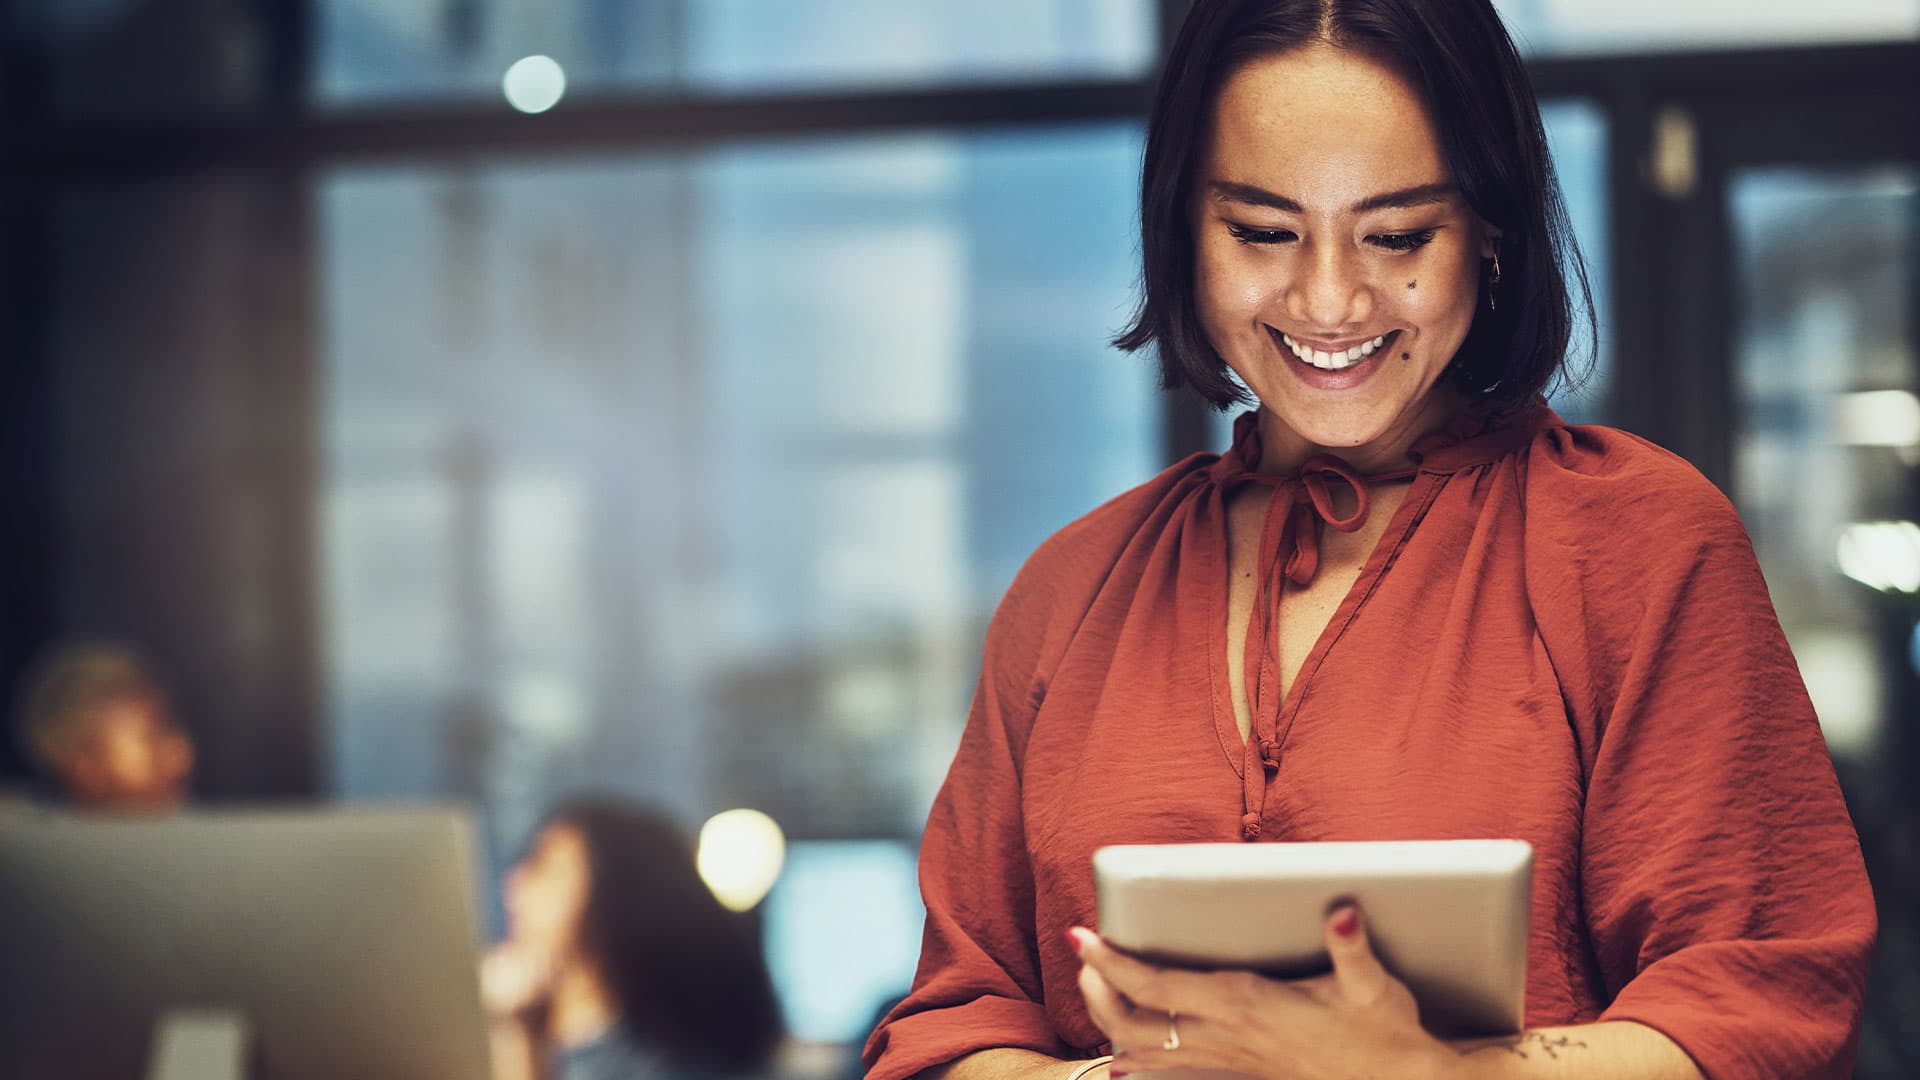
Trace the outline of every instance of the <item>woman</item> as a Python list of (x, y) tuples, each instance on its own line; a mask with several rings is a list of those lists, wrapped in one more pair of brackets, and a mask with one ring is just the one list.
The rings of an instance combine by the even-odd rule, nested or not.
[[(922, 842), (927, 925), (916, 985), (867, 1043), (869, 1076), (1077, 1078), (1165, 1068), (1225, 1069), (1273, 1077), (1447, 1076), (1738, 1077), (1846, 1076), (1853, 1053), (1876, 917), (1856, 842), (1817, 724), (1737, 515), (1715, 488), (1679, 458), (1617, 429), (1565, 425), (1540, 395), (1563, 368), (1574, 308), (1561, 266), (1578, 267), (1526, 73), (1488, 0), (1201, 0), (1173, 43), (1150, 121), (1143, 180), (1144, 303), (1123, 347), (1158, 346), (1168, 386), (1190, 385), (1224, 408), (1249, 389), (1259, 408), (1239, 418), (1229, 452), (1191, 457), (1056, 534), (1023, 567), (994, 617), (973, 710)], [(1162, 972), (1113, 953), (1092, 932), (1091, 851), (1105, 843), (1520, 837), (1536, 850), (1525, 1034), (1489, 1045), (1446, 1044), (1422, 1031), (1408, 991), (1377, 964), (1352, 906), (1328, 914), (1329, 977), (1289, 983), (1248, 975)]]
[(764, 1071), (782, 1033), (777, 1005), (752, 917), (725, 910), (697, 874), (693, 847), (677, 827), (663, 816), (600, 798), (567, 803), (552, 814), (505, 883), (509, 938), (488, 955), (482, 985), (494, 1020), (495, 1080), (671, 1080), (750, 1075)]

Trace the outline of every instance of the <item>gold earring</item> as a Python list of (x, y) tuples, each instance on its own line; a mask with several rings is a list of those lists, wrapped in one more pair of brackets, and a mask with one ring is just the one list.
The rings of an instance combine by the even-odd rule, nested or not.
[(1497, 250), (1492, 257), (1492, 267), (1488, 290), (1489, 311), (1496, 310), (1495, 293), (1501, 278), (1499, 259)]

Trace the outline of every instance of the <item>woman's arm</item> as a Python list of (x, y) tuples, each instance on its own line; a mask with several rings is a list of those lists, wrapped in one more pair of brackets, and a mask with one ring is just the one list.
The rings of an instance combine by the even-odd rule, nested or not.
[[(1032, 1051), (1007, 1048), (996, 1048), (976, 1052), (939, 1067), (922, 1072), (917, 1080), (1064, 1080), (1086, 1062), (1065, 1061)], [(1081, 1080), (1107, 1080), (1106, 1066), (1100, 1065), (1083, 1076)]]
[(487, 1009), (492, 1080), (548, 1080), (546, 1029), (554, 974), (550, 957), (513, 942), (502, 942), (489, 949), (481, 960), (480, 979), (483, 1006)]
[[(1037, 941), (1037, 894), (1030, 864), (1019, 770), (1040, 692), (1039, 666), (1051, 592), (1049, 563), (1036, 554), (1009, 590), (988, 630), (979, 681), (954, 760), (929, 813), (920, 848), (919, 877), (926, 916), (919, 967), (908, 995), (881, 1021), (864, 1048), (863, 1065), (870, 1080), (903, 1080), (950, 1068), (978, 1053), (1024, 1051), (1018, 1058), (985, 1057), (986, 1069), (1004, 1061), (1045, 1062), (1072, 1052), (1056, 1030), (1046, 1008), (1042, 953), (1065, 951), (1064, 941)], [(1071, 1070), (1055, 1069), (1056, 1080), (1064, 1080)]]
[(540, 1041), (528, 1026), (513, 1020), (496, 1019), (489, 1024), (490, 1053), (492, 1066), (492, 1080), (547, 1080), (545, 1063)]
[[(1518, 1036), (1449, 1041), (1458, 1057), (1438, 1080), (1495, 1080), (1544, 1078), (1626, 1080), (1701, 1080), (1702, 1074), (1688, 1056), (1666, 1036), (1651, 1028), (1633, 1022), (1605, 1022), (1585, 1025), (1531, 1029)], [(1063, 1080), (1082, 1064), (1018, 1049), (990, 1049), (975, 1053), (921, 1074), (919, 1080)], [(1086, 1074), (1083, 1080), (1108, 1080), (1104, 1064)]]
[(1508, 1078), (1605, 1078), (1609, 1080), (1702, 1080), (1703, 1075), (1689, 1056), (1673, 1041), (1655, 1029), (1635, 1022), (1603, 1022), (1584, 1025), (1530, 1029), (1519, 1035), (1497, 1038), (1449, 1041), (1449, 1046), (1460, 1055), (1456, 1066), (1448, 1070), (1451, 1080), (1504, 1080)]
[(1562, 692), (1587, 777), (1580, 810), (1579, 889), (1596, 988), (1607, 1002), (1594, 1021), (1639, 1023), (1672, 1037), (1708, 1076), (1843, 1078), (1851, 1075), (1876, 929), (1874, 898), (1821, 730), (1738, 515), (1722, 493), (1682, 461), (1608, 428), (1567, 428), (1536, 444), (1527, 474), (1525, 563), (1530, 607)]

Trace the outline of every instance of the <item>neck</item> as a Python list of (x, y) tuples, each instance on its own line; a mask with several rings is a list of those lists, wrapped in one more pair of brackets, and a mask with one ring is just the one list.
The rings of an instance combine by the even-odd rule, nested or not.
[(572, 964), (558, 976), (553, 987), (548, 1016), (548, 1033), (553, 1042), (562, 1048), (580, 1045), (599, 1036), (619, 1020), (619, 1008), (610, 987), (598, 971), (581, 964)]
[(1269, 474), (1283, 474), (1297, 471), (1308, 459), (1322, 452), (1338, 456), (1365, 476), (1405, 468), (1412, 464), (1409, 452), (1414, 443), (1432, 431), (1438, 430), (1467, 406), (1460, 394), (1445, 387), (1434, 387), (1417, 406), (1373, 440), (1353, 446), (1325, 446), (1308, 441), (1282, 420), (1272, 409), (1262, 405), (1257, 414), (1262, 452), (1257, 471)]

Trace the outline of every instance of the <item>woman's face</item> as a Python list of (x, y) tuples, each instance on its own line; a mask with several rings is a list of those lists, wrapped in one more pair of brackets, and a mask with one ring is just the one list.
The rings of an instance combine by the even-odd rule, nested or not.
[(1195, 175), (1193, 215), (1198, 309), (1209, 341), (1270, 413), (1306, 443), (1325, 448), (1369, 447), (1391, 457), (1420, 436), (1456, 405), (1436, 383), (1467, 335), (1478, 301), (1481, 259), (1493, 255), (1497, 237), (1455, 190), (1425, 106), (1414, 89), (1394, 70), (1357, 53), (1318, 43), (1253, 62), (1228, 80), (1218, 98), (1211, 137)]
[(579, 945), (579, 931), (587, 900), (591, 872), (587, 844), (577, 829), (563, 822), (550, 825), (541, 831), (528, 853), (513, 868), (506, 878), (505, 899), (509, 936), (517, 943), (540, 950), (556, 962), (571, 957)]
[(127, 811), (164, 811), (178, 808), (185, 801), (194, 764), (193, 745), (184, 731), (172, 720), (165, 699), (155, 692), (119, 696), (99, 705), (88, 718), (89, 736), (66, 766), (69, 782), (78, 801), (100, 808)]

